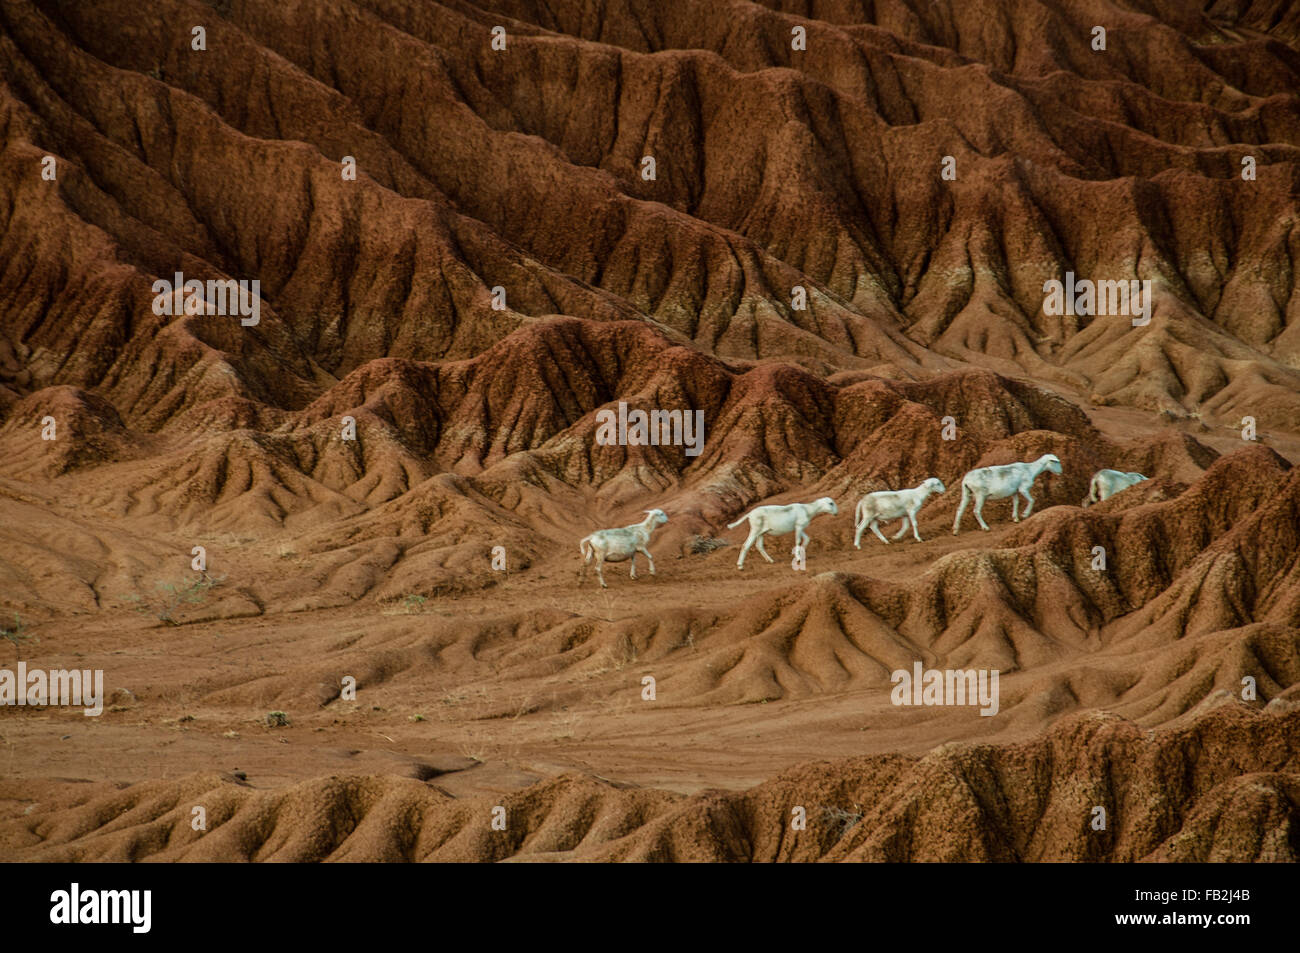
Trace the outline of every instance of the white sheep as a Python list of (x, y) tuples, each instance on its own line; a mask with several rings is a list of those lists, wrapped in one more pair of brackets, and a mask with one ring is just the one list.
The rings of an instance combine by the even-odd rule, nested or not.
[(916, 541), (922, 541), (917, 528), (916, 517), (929, 496), (934, 493), (946, 493), (946, 488), (938, 478), (929, 478), (915, 488), (896, 491), (880, 491), (869, 493), (862, 498), (857, 505), (855, 513), (856, 530), (854, 546), (860, 549), (860, 541), (864, 531), (868, 526), (883, 543), (889, 543), (878, 527), (878, 522), (903, 517), (902, 526), (892, 539), (899, 540), (911, 525)]
[(808, 504), (769, 505), (757, 507), (727, 526), (734, 529), (747, 519), (750, 524), (749, 535), (739, 556), (738, 569), (743, 569), (745, 557), (752, 546), (757, 545), (758, 551), (769, 563), (773, 562), (763, 546), (762, 537), (768, 533), (783, 535), (792, 531), (795, 533), (795, 544), (791, 552), (797, 553), (802, 545), (805, 549), (809, 538), (805, 531), (810, 522), (817, 516), (822, 514), (839, 515), (835, 501), (829, 497), (824, 497)]
[(1140, 473), (1120, 471), (1109, 469), (1101, 469), (1092, 478), (1088, 497), (1082, 504), (1085, 508), (1091, 503), (1103, 501), (1121, 491), (1149, 479)]
[(650, 537), (656, 527), (669, 521), (666, 515), (661, 509), (646, 510), (647, 516), (642, 522), (624, 527), (600, 530), (594, 532), (580, 541), (580, 550), (585, 560), (579, 579), (584, 579), (589, 564), (594, 556), (596, 560), (596, 570), (602, 587), (607, 588), (602, 572), (603, 562), (631, 561), (630, 578), (636, 579), (635, 557), (638, 552), (644, 555), (648, 561), (650, 574), (655, 576), (655, 568), (652, 556), (646, 547)]
[(1019, 496), (1023, 496), (1027, 502), (1024, 516), (1028, 519), (1035, 501), (1029, 491), (1037, 477), (1045, 470), (1059, 475), (1063, 470), (1058, 456), (1049, 453), (1030, 463), (1022, 462), (974, 469), (965, 475), (962, 482), (962, 497), (953, 526), (953, 536), (958, 534), (960, 522), (971, 498), (975, 501), (974, 514), (981, 528), (987, 531), (989, 527), (982, 518), (982, 508), (986, 500), (1013, 497), (1013, 522), (1019, 522)]

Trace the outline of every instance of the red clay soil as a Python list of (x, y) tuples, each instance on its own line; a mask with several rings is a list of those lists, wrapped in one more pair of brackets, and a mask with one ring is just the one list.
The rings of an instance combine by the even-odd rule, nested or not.
[[(0, 667), (103, 669), (108, 697), (100, 718), (66, 707), (0, 707), (0, 860), (883, 860), (1294, 861), (1300, 853), (1300, 199), (1300, 6), (1283, 3), (768, 0), (409, 2), (0, 0), (0, 628), (17, 617), (36, 640), (0, 641)], [(1065, 274), (1151, 282), (1152, 320), (1047, 314), (1042, 285)], [(891, 673), (923, 667), (999, 671), (999, 711), (893, 704)], [(966, 471), (1051, 454), (1064, 471), (1039, 477), (1027, 520), (998, 500), (951, 532)], [(930, 476), (948, 486), (921, 511), (919, 541), (853, 543), (853, 506), (864, 492), (914, 486)], [(792, 567), (787, 535), (735, 568), (749, 508), (824, 497), (840, 509), (813, 522), (804, 571)], [(658, 574), (607, 564), (608, 589), (581, 577), (580, 537), (637, 521), (653, 506), (670, 516), (651, 541)], [(597, 415), (619, 407), (703, 412), (703, 447), (602, 445)], [(154, 314), (154, 281), (259, 280), (260, 322), (218, 313)], [(1085, 509), (1093, 472), (1137, 470), (1151, 479)]]

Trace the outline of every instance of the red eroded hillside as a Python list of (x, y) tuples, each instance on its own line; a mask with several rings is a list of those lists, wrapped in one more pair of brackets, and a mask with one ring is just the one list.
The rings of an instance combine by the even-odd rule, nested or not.
[[(1020, 2), (1016, 0), (484, 0), (158, 0), (0, 0), (0, 622), (16, 664), (103, 669), (107, 696), (98, 718), (52, 704), (3, 710), (0, 860), (1295, 860), (1299, 784), (1293, 746), (1300, 662), (1300, 11), (1282, 0)], [(997, 711), (896, 704), (894, 674), (924, 669), (999, 673)], [(952, 533), (967, 472), (1051, 455), (1062, 465), (1034, 481), (1032, 515), (998, 498)], [(933, 477), (944, 484), (898, 541), (855, 540), (854, 506), (865, 493), (914, 487)], [(810, 523), (806, 551), (779, 535), (737, 569), (750, 509), (827, 498), (839, 509)], [(633, 579), (624, 560), (584, 576), (579, 539), (666, 512)], [(698, 439), (606, 440), (602, 427), (632, 411), (699, 419)], [(496, 841), (475, 826), (485, 800), (507, 798), (526, 822)], [(1086, 508), (1091, 478), (1102, 468), (1140, 473), (1142, 482)], [(221, 809), (208, 834), (191, 836), (178, 803), (199, 794)], [(816, 809), (805, 834), (781, 832), (792, 799)], [(1088, 812), (1103, 803), (1118, 820), (1103, 837), (1089, 835)], [(1051, 284), (1099, 291), (1058, 308)]]

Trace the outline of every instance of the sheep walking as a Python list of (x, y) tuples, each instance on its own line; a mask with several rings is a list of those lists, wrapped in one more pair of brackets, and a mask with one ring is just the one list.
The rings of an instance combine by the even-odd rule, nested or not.
[(649, 563), (650, 574), (655, 576), (655, 566), (647, 545), (653, 530), (669, 520), (661, 509), (646, 510), (647, 516), (642, 522), (624, 527), (599, 530), (580, 540), (580, 551), (585, 559), (580, 575), (581, 582), (594, 555), (596, 562), (596, 570), (602, 588), (608, 588), (603, 576), (602, 566), (605, 561), (616, 562), (631, 560), (630, 578), (636, 579), (635, 558), (637, 553), (643, 554)]
[(727, 526), (734, 529), (747, 519), (750, 525), (749, 535), (740, 554), (737, 567), (743, 570), (745, 558), (751, 547), (756, 545), (759, 552), (769, 563), (774, 562), (764, 549), (762, 537), (766, 534), (782, 535), (794, 531), (795, 542), (792, 552), (796, 552), (810, 541), (805, 531), (810, 522), (817, 516), (822, 514), (839, 515), (835, 501), (829, 497), (824, 497), (808, 504), (769, 505), (757, 507)]
[(1082, 504), (1085, 508), (1092, 503), (1101, 502), (1123, 490), (1149, 479), (1140, 473), (1120, 471), (1108, 469), (1101, 469), (1092, 478), (1088, 497)]
[(929, 496), (934, 493), (945, 494), (946, 488), (938, 478), (929, 478), (915, 488), (896, 491), (878, 491), (867, 494), (857, 504), (855, 515), (856, 529), (854, 547), (860, 549), (861, 536), (868, 526), (883, 543), (889, 543), (878, 527), (878, 522), (902, 517), (902, 526), (892, 539), (897, 540), (903, 536), (910, 525), (917, 543), (922, 541), (918, 531), (916, 517)]
[(1046, 470), (1059, 475), (1063, 470), (1058, 456), (1048, 453), (1032, 462), (1019, 462), (1006, 465), (978, 468), (968, 472), (962, 479), (962, 497), (953, 526), (953, 535), (958, 535), (960, 523), (968, 504), (973, 496), (975, 517), (981, 528), (987, 531), (989, 527), (982, 517), (982, 507), (987, 500), (1013, 497), (1013, 522), (1019, 522), (1019, 497), (1023, 496), (1027, 502), (1024, 516), (1028, 519), (1035, 501), (1029, 490), (1042, 472)]

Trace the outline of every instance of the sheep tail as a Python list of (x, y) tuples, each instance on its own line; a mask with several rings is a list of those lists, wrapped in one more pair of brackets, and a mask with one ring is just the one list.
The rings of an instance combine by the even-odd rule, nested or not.
[(733, 529), (737, 527), (747, 519), (749, 514), (745, 514), (739, 518), (734, 522), (728, 524), (728, 529)]

